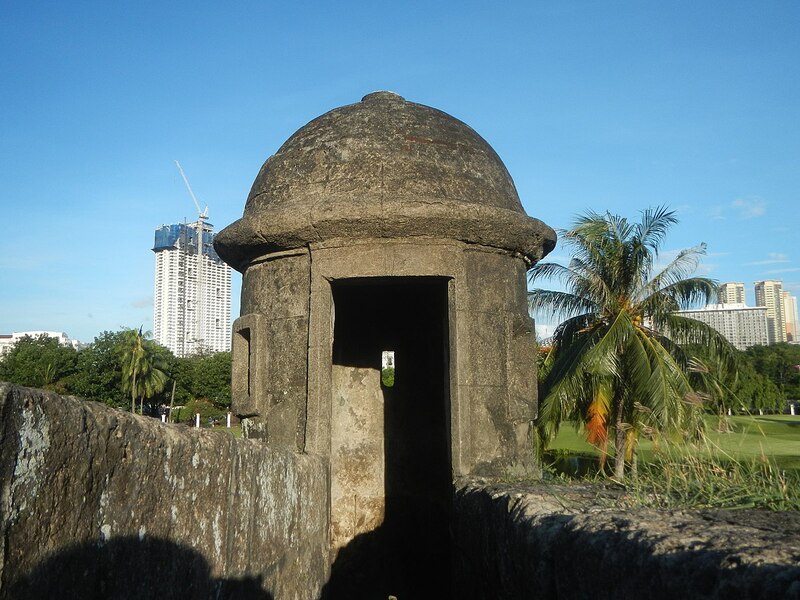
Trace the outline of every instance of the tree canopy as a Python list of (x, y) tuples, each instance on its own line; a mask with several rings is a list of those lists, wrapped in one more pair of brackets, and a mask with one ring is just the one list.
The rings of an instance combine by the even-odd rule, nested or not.
[(785, 343), (781, 343), (770, 346), (755, 346), (747, 349), (745, 353), (752, 363), (755, 370), (773, 382), (785, 398), (795, 400), (800, 399), (800, 345)]
[(133, 409), (135, 400), (139, 411), (156, 416), (160, 406), (169, 406), (174, 382), (175, 400), (179, 405), (200, 401), (218, 413), (228, 411), (231, 400), (230, 380), (231, 370), (231, 352), (213, 352), (178, 358), (137, 329), (122, 329), (115, 332), (106, 331), (97, 336), (92, 343), (78, 351), (68, 346), (62, 346), (56, 339), (44, 335), (36, 338), (24, 337), (0, 360), (0, 380), (27, 386), (44, 388), (125, 409)]
[(24, 386), (44, 388), (63, 393), (69, 389), (69, 380), (76, 372), (78, 359), (76, 350), (70, 346), (64, 346), (56, 338), (42, 334), (35, 337), (25, 335), (17, 341), (0, 363), (0, 380), (13, 382)]

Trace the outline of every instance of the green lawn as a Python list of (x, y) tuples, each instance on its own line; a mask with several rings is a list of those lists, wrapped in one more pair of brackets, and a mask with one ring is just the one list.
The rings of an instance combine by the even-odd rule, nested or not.
[[(800, 471), (800, 416), (780, 415), (766, 415), (762, 416), (736, 416), (728, 418), (733, 430), (727, 433), (716, 432), (717, 418), (708, 416), (708, 438), (713, 446), (737, 459), (757, 458), (763, 455), (773, 459), (780, 468)], [(581, 434), (577, 433), (571, 425), (565, 424), (549, 448), (558, 452), (586, 456), (598, 456), (597, 449), (586, 442)], [(640, 444), (640, 456), (646, 461), (652, 454), (652, 444), (645, 439)]]
[(232, 428), (227, 428), (226, 425), (219, 425), (211, 428), (211, 430), (221, 432), (227, 433), (232, 435), (235, 437), (242, 437), (241, 426), (237, 424), (230, 427)]

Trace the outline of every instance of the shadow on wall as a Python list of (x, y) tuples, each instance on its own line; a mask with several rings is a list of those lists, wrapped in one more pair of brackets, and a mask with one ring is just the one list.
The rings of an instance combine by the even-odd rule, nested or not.
[[(677, 599), (745, 598), (763, 600), (800, 598), (800, 565), (775, 550), (795, 542), (800, 534), (800, 518), (797, 514), (762, 511), (693, 511), (661, 512), (644, 509), (601, 509), (587, 513), (561, 513), (552, 506), (575, 501), (553, 490), (533, 497), (531, 501), (543, 507), (534, 520), (526, 512), (519, 493), (461, 489), (455, 494), (454, 596), (463, 600), (491, 598), (498, 600), (533, 598), (558, 600), (594, 598), (670, 600)], [(582, 498), (581, 505), (592, 506), (592, 498)]]
[(100, 599), (130, 600), (148, 598), (192, 600), (224, 599), (249, 600), (273, 600), (273, 595), (263, 589), (260, 577), (247, 577), (240, 579), (211, 578), (209, 565), (203, 556), (191, 548), (160, 539), (125, 537), (104, 542), (87, 543), (71, 546), (56, 552), (30, 572), (18, 577), (0, 591), (0, 599), (19, 600), (39, 600), (52, 598), (89, 600)]
[(330, 579), (323, 589), (322, 600), (386, 599), (392, 596), (402, 599), (429, 600), (439, 600), (451, 597), (451, 569), (446, 515), (431, 512), (410, 510), (402, 516), (396, 512), (375, 530), (357, 536), (339, 551), (332, 566)]

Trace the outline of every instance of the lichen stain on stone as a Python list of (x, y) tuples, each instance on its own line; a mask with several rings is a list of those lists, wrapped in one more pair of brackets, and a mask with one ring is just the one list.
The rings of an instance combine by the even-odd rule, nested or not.
[(214, 540), (214, 548), (216, 553), (216, 557), (222, 557), (222, 537), (220, 525), (220, 521), (221, 515), (219, 511), (217, 511), (212, 522), (212, 532)]
[(50, 447), (50, 439), (49, 422), (42, 408), (38, 404), (26, 403), (22, 411), (22, 421), (19, 433), (19, 452), (11, 480), (10, 495), (12, 499), (12, 512), (18, 514), (27, 508), (27, 496), (35, 497), (37, 488), (40, 481), (39, 472), (43, 465), (47, 451)]

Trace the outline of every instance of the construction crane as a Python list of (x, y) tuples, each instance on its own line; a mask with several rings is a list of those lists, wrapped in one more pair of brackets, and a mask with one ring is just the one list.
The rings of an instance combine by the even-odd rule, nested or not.
[(178, 169), (198, 212), (198, 219), (204, 220), (208, 218), (208, 207), (206, 204), (205, 210), (201, 212), (200, 206), (197, 200), (189, 182), (179, 162), (175, 159), (175, 163)]
[(195, 317), (194, 321), (195, 327), (195, 335), (192, 340), (195, 344), (195, 350), (202, 350), (204, 342), (204, 334), (203, 330), (204, 318), (204, 249), (204, 232), (206, 228), (205, 222), (208, 218), (208, 205), (201, 211), (199, 203), (183, 170), (179, 162), (175, 160), (176, 165), (195, 205), (198, 215), (197, 221), (194, 225), (196, 233), (197, 257), (195, 270), (196, 274), (195, 297)]

